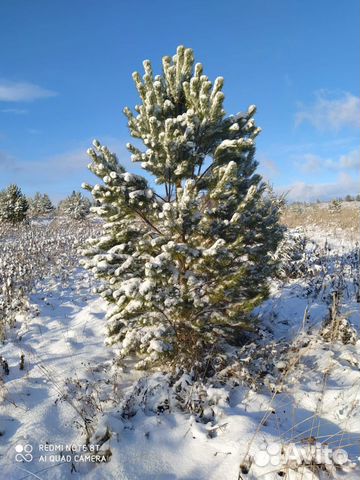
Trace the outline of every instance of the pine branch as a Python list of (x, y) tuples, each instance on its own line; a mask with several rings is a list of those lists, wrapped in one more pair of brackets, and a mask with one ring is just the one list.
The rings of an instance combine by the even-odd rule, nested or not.
[(152, 224), (152, 222), (145, 217), (142, 213), (135, 209), (134, 210), (138, 216), (139, 215), (142, 220), (156, 232), (161, 235), (164, 236), (164, 233), (159, 230), (156, 226)]
[(154, 191), (153, 190), (154, 195), (160, 199), (165, 203), (166, 203), (166, 201), (162, 196), (158, 194)]
[(197, 179), (196, 178), (195, 184), (197, 184), (210, 170), (213, 167), (214, 163), (213, 161)]

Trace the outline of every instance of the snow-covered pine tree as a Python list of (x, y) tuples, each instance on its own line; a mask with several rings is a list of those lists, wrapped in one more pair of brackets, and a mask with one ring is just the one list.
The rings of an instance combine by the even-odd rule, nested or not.
[(38, 192), (36, 192), (33, 198), (29, 200), (30, 210), (31, 214), (34, 216), (43, 215), (47, 215), (51, 213), (54, 209), (54, 207), (48, 195), (46, 194), (42, 194)]
[(141, 354), (139, 369), (150, 363), (173, 361), (178, 364), (184, 361), (193, 365), (206, 360), (208, 354), (219, 350), (226, 342), (230, 342), (249, 325), (249, 313), (268, 296), (268, 282), (276, 267), (272, 255), (282, 237), (282, 228), (279, 223), (281, 201), (274, 198), (256, 170), (254, 139), (260, 131), (254, 124), (255, 105), (250, 106), (247, 112), (225, 117), (223, 106), (223, 78), (217, 78), (213, 85), (204, 73), (201, 63), (194, 65), (193, 50), (179, 46), (174, 57), (163, 57), (163, 73), (155, 77), (149, 60), (144, 61), (145, 76), (136, 72), (132, 75), (142, 102), (135, 107), (137, 115), (125, 108), (131, 135), (145, 144), (145, 151), (132, 144), (127, 145), (134, 162), (141, 162), (141, 167), (163, 187), (157, 193), (143, 177), (126, 172), (114, 154), (95, 140), (88, 152), (92, 161), (89, 168), (103, 183), (93, 186), (83, 184), (92, 194), (98, 205), (92, 209), (105, 221), (102, 238), (91, 240), (84, 251), (84, 265), (104, 281), (99, 293), (112, 305), (107, 315), (110, 342), (119, 342), (119, 357), (135, 353)]
[(67, 198), (60, 202), (59, 207), (59, 212), (64, 215), (72, 219), (77, 220), (83, 220), (89, 213), (91, 204), (90, 200), (82, 195), (81, 192), (77, 192), (73, 191)]
[(5, 189), (0, 192), (0, 221), (4, 221), (8, 222), (15, 223), (23, 221), (26, 217), (29, 206), (27, 200), (25, 196), (17, 185), (11, 184)]
[(334, 214), (340, 212), (342, 207), (341, 201), (338, 199), (334, 199), (328, 206), (330, 212)]

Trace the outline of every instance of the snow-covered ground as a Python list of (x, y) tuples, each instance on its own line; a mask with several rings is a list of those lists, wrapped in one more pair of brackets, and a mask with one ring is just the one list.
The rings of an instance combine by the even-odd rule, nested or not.
[[(105, 346), (105, 303), (91, 292), (93, 280), (88, 272), (77, 269), (65, 280), (50, 278), (37, 284), (31, 298), (32, 312), (17, 317), (17, 324), (2, 346), (1, 354), (9, 366), (9, 372), (2, 375), (0, 422), (0, 478), (12, 480), (29, 479), (51, 479), (206, 480), (274, 478), (324, 478), (330, 475), (351, 480), (359, 477), (360, 413), (360, 342), (355, 337), (354, 328), (359, 334), (359, 259), (353, 242), (342, 240), (339, 235), (314, 230), (307, 233), (312, 237), (297, 264), (302, 271), (291, 279), (273, 282), (270, 298), (254, 312), (261, 326), (257, 343), (251, 341), (243, 347), (233, 365), (213, 379), (192, 380), (190, 376), (180, 375), (177, 385), (170, 384), (166, 372), (135, 372), (130, 361), (123, 367), (113, 365), (114, 350)], [(326, 327), (332, 308), (337, 318)]]

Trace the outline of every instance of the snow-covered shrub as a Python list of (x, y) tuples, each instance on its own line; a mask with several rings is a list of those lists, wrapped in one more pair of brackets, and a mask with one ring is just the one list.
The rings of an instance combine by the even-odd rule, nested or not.
[(26, 312), (30, 307), (28, 297), (37, 282), (49, 274), (64, 277), (68, 275), (73, 267), (78, 265), (78, 257), (77, 250), (80, 244), (97, 230), (97, 225), (86, 223), (79, 226), (77, 222), (70, 222), (54, 221), (49, 224), (0, 224), (0, 338), (4, 338), (6, 328), (14, 326), (18, 314)]
[(324, 339), (328, 341), (339, 341), (346, 345), (347, 344), (355, 344), (358, 339), (358, 334), (356, 330), (346, 318), (337, 318), (332, 321), (325, 324), (321, 332)]
[(78, 220), (83, 220), (89, 214), (90, 210), (91, 203), (88, 198), (85, 197), (79, 192), (72, 191), (74, 192), (64, 200), (60, 202), (59, 207), (59, 212), (65, 216), (71, 219)]
[(26, 217), (27, 211), (29, 207), (28, 203), (24, 194), (22, 194), (21, 190), (16, 184), (11, 184), (4, 190), (0, 191), (0, 221), (7, 222), (15, 223), (23, 221)]
[(255, 138), (261, 130), (254, 123), (255, 106), (251, 105), (245, 113), (225, 117), (222, 76), (211, 83), (198, 62), (195, 66), (192, 50), (180, 46), (175, 57), (163, 57), (163, 74), (154, 77), (150, 61), (144, 61), (145, 74), (143, 80), (136, 71), (133, 76), (142, 103), (135, 107), (137, 115), (125, 108), (131, 135), (136, 139), (141, 139), (147, 149), (143, 151), (131, 144), (127, 145), (134, 162), (140, 162), (145, 171), (155, 177), (155, 182), (163, 187), (156, 192), (145, 178), (125, 171), (113, 153), (96, 141), (88, 152), (91, 159), (90, 169), (103, 183), (94, 186), (84, 185), (92, 194), (97, 204), (93, 209), (105, 222), (102, 236), (87, 243), (85, 265), (104, 281), (100, 293), (112, 306), (107, 314), (110, 342), (119, 342), (119, 356), (123, 357), (133, 352), (144, 355), (138, 367), (144, 367), (150, 362), (185, 359), (192, 364), (206, 362), (205, 352), (220, 348), (223, 341), (232, 341), (238, 332), (247, 326), (250, 311), (268, 296), (268, 280), (275, 273), (276, 265), (273, 255), (282, 237), (282, 228), (279, 224), (281, 200), (275, 198), (256, 171)]
[(198, 421), (206, 423), (215, 419), (219, 406), (227, 406), (229, 400), (228, 396), (229, 392), (227, 388), (221, 385), (214, 386), (201, 380), (192, 374), (179, 370), (174, 374), (154, 373), (139, 379), (126, 394), (120, 403), (119, 407), (121, 414), (125, 419), (134, 416), (140, 409), (146, 413), (168, 413), (176, 411), (183, 411), (193, 414)]

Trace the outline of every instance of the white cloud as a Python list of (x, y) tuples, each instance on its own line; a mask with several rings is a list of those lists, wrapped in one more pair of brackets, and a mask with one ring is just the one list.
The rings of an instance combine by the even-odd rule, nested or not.
[(279, 174), (279, 168), (277, 164), (265, 154), (261, 153), (257, 155), (257, 159), (259, 163), (259, 171), (264, 178), (265, 180), (270, 181), (272, 182), (275, 177)]
[(84, 149), (76, 149), (78, 150), (69, 151), (65, 153), (48, 157), (42, 160), (37, 160), (33, 161), (27, 160), (19, 160), (4, 152), (0, 152), (0, 162), (10, 171), (15, 171), (22, 172), (23, 176), (29, 178), (37, 176), (39, 178), (57, 182), (71, 174), (82, 170), (86, 172), (86, 167), (89, 161)]
[(303, 171), (303, 172), (310, 173), (316, 172), (322, 170), (331, 170), (333, 171), (350, 170), (358, 169), (360, 166), (360, 149), (353, 149), (349, 153), (342, 155), (336, 160), (329, 158), (322, 158), (321, 156), (309, 153), (299, 156), (294, 157), (296, 167)]
[(291, 185), (282, 187), (275, 189), (279, 193), (287, 193), (286, 198), (290, 201), (300, 201), (313, 202), (317, 200), (329, 200), (338, 197), (343, 197), (348, 194), (355, 195), (359, 193), (359, 178), (354, 178), (354, 176), (344, 173), (340, 173), (338, 176), (337, 181), (333, 183), (314, 184), (310, 184), (303, 182), (297, 182)]
[(304, 154), (304, 155), (299, 158), (299, 159), (295, 161), (295, 165), (300, 169), (305, 172), (309, 173), (317, 171), (322, 167), (323, 161), (321, 157), (317, 155), (311, 154)]
[[(0, 170), (3, 174), (0, 178), (0, 189), (11, 183), (16, 183), (26, 191), (32, 194), (36, 191), (46, 191), (55, 199), (63, 197), (65, 193), (74, 189), (79, 190), (82, 182), (86, 181), (92, 184), (100, 182), (87, 168), (90, 159), (86, 153), (87, 148), (91, 146), (91, 139), (77, 143), (76, 147), (62, 153), (48, 156), (42, 159), (37, 160), (21, 159), (16, 158), (8, 152), (0, 151)], [(125, 143), (111, 137), (105, 137), (103, 143), (108, 145), (111, 150), (118, 154), (119, 161), (125, 168), (134, 173), (144, 175), (144, 172), (138, 163), (131, 162), (129, 153), (124, 145)]]
[(28, 112), (28, 110), (24, 109), (12, 108), (8, 108), (6, 109), (2, 109), (1, 112), (4, 113), (9, 113), (19, 115), (27, 114)]
[(22, 165), (18, 162), (16, 158), (6, 152), (2, 151), (0, 151), (0, 167), (2, 174), (0, 181), (0, 189), (4, 186), (2, 185), (4, 177), (8, 174), (14, 175), (14, 179), (22, 170)]
[(7, 102), (34, 101), (33, 100), (55, 96), (58, 94), (53, 91), (45, 89), (37, 85), (31, 83), (23, 82), (11, 82), (2, 80), (0, 83), (0, 101)]
[[(36, 160), (17, 159), (7, 152), (0, 151), (0, 166), (6, 168), (10, 171), (21, 171), (25, 177), (29, 174), (29, 177), (36, 176), (56, 182), (67, 178), (72, 174), (87, 172), (87, 165), (91, 161), (86, 151), (91, 145), (91, 140), (79, 142), (77, 147), (59, 154), (50, 155), (42, 159)], [(129, 153), (124, 144), (118, 140), (111, 137), (105, 137), (103, 144), (107, 145), (109, 149), (117, 154), (119, 161), (125, 168), (131, 171), (137, 170), (141, 170), (140, 164), (131, 162)], [(41, 130), (31, 129), (27, 131), (32, 134), (41, 134)]]
[(358, 148), (357, 150), (353, 150), (346, 155), (342, 155), (339, 160), (338, 164), (335, 168), (348, 169), (356, 169), (360, 167), (360, 151)]
[(83, 149), (76, 149), (59, 155), (49, 156), (41, 160), (34, 160), (18, 159), (5, 152), (0, 152), (0, 169), (2, 173), (0, 180), (0, 190), (11, 183), (15, 183), (19, 185), (25, 193), (32, 195), (37, 191), (49, 193), (53, 201), (57, 201), (73, 190), (81, 190), (80, 186), (82, 182), (90, 180), (90, 176), (87, 169), (88, 158)]
[(38, 135), (42, 134), (42, 131), (38, 129), (32, 128), (28, 128), (27, 131), (29, 134), (34, 135)]
[(338, 131), (345, 127), (350, 127), (359, 128), (360, 124), (360, 98), (348, 92), (343, 92), (338, 96), (324, 90), (315, 93), (315, 102), (311, 105), (300, 105), (299, 111), (296, 113), (295, 122), (297, 126), (305, 122), (309, 123), (319, 130), (324, 131)]

